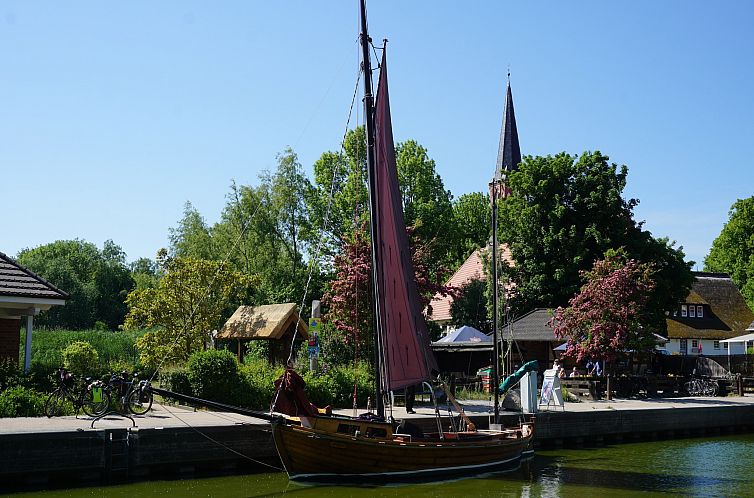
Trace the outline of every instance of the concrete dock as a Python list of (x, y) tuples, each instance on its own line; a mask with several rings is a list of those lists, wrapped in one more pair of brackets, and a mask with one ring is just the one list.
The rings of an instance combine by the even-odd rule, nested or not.
[[(134, 417), (136, 428), (129, 419), (109, 416), (92, 424), (92, 419), (87, 417), (27, 418), (0, 419), (0, 492), (21, 488), (113, 482), (128, 480), (278, 470), (280, 466), (267, 422), (237, 414), (194, 410), (183, 407), (156, 404), (146, 416)], [(754, 396), (743, 397), (589, 401), (565, 404), (565, 408), (541, 412), (536, 415), (536, 440), (539, 447), (564, 446), (580, 447), (646, 439), (677, 438), (754, 430)], [(414, 415), (407, 415), (401, 406), (393, 411), (394, 418), (408, 418), (428, 430), (436, 429), (434, 408), (419, 404)], [(490, 403), (483, 401), (463, 402), (466, 412), (481, 429), (487, 426)], [(515, 423), (520, 415), (506, 412), (504, 422)], [(352, 415), (352, 410), (340, 410), (343, 415)]]

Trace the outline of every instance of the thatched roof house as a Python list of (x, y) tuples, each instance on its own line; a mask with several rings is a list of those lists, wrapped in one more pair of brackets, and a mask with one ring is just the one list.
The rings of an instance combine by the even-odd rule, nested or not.
[(283, 359), (281, 355), (289, 347), (295, 331), (297, 340), (308, 339), (308, 326), (299, 317), (298, 310), (295, 303), (252, 306), (240, 306), (217, 333), (216, 340), (235, 341), (240, 362), (243, 355), (243, 343), (252, 340), (270, 340), (270, 361)]
[(729, 275), (724, 273), (694, 272), (696, 279), (686, 299), (666, 320), (669, 343), (667, 348), (670, 352), (684, 354), (703, 354), (708, 355), (727, 354), (725, 342), (721, 345), (719, 341), (741, 335), (745, 332), (754, 319), (754, 314), (748, 307), (743, 297)]

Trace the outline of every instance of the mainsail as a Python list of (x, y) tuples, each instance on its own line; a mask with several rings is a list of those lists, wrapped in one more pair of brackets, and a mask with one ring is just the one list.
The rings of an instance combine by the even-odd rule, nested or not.
[(436, 361), (429, 347), (429, 336), (421, 310), (405, 225), (402, 203), (398, 182), (388, 94), (386, 55), (383, 51), (374, 118), (375, 138), (375, 211), (371, 214), (376, 217), (377, 238), (376, 273), (380, 320), (380, 341), (386, 390), (395, 390), (419, 383), (429, 378), (432, 370), (437, 370)]

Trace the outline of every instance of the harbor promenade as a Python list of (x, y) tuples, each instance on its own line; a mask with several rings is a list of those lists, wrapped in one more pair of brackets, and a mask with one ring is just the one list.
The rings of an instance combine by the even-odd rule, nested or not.
[[(207, 411), (156, 403), (147, 415), (134, 417), (135, 427), (129, 419), (110, 415), (95, 422), (90, 417), (22, 418), (0, 419), (0, 492), (21, 488), (102, 483), (163, 477), (175, 477), (279, 470), (280, 466), (267, 422), (239, 414)], [(646, 439), (670, 439), (754, 430), (754, 396), (734, 397), (583, 401), (536, 414), (536, 440), (539, 447), (566, 446), (570, 447), (595, 446)], [(394, 418), (408, 418), (426, 431), (437, 430), (433, 407), (417, 404), (415, 414), (407, 415), (401, 406), (393, 411)], [(488, 401), (462, 402), (466, 412), (480, 429), (487, 427), (491, 406)], [(503, 422), (517, 420), (520, 414), (504, 412)], [(340, 414), (351, 415), (353, 410), (339, 410)], [(441, 414), (447, 415), (444, 405)]]

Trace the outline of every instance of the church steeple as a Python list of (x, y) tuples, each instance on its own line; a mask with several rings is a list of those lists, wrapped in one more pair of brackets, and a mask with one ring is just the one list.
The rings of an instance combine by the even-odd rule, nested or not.
[(516, 124), (510, 81), (510, 72), (508, 72), (508, 78), (503, 122), (500, 134), (499, 149), (494, 180), (500, 181), (506, 173), (516, 170), (521, 160), (521, 156)]

